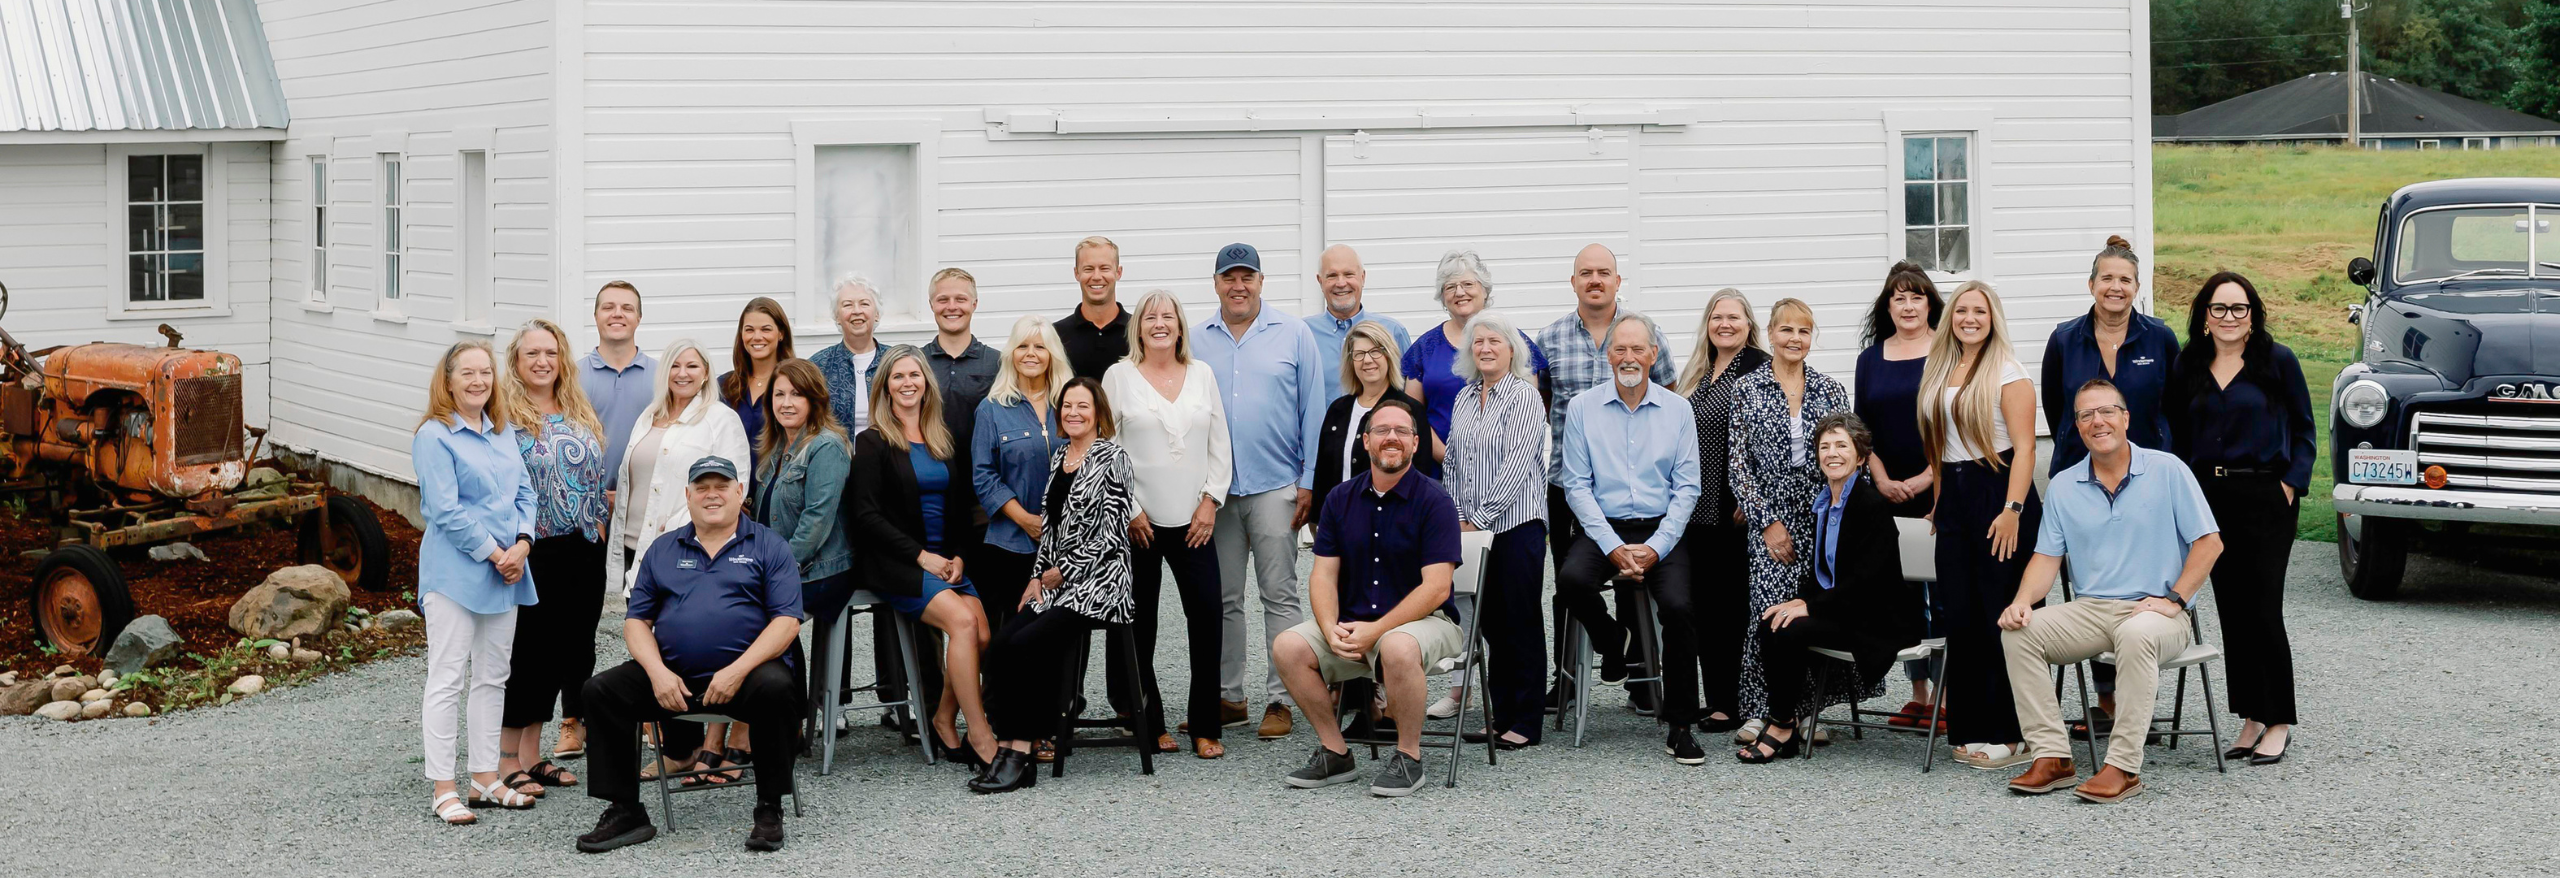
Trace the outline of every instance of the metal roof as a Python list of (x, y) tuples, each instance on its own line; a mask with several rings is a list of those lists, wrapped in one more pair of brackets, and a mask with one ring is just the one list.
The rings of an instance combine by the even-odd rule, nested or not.
[[(2314, 73), (2174, 116), (2153, 116), (2154, 141), (2341, 139), (2346, 129), (2347, 77), (2338, 73)], [(2560, 134), (2560, 123), (2404, 82), (2365, 73), (2360, 95), (2361, 133), (2365, 138)]]
[(289, 117), (254, 0), (0, 0), (0, 132), (210, 131), (228, 129), (285, 129)]

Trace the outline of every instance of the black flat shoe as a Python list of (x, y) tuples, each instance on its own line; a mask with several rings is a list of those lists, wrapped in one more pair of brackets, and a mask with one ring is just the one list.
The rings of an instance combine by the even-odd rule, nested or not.
[(1736, 752), (1737, 761), (1746, 764), (1765, 764), (1779, 760), (1800, 757), (1807, 734), (1791, 728), (1792, 735), (1783, 742), (1772, 742), (1770, 737), (1765, 733), (1751, 745)]
[(997, 794), (1036, 786), (1037, 765), (1030, 754), (1001, 747), (990, 768), (984, 776), (970, 783), (970, 790), (982, 794)]

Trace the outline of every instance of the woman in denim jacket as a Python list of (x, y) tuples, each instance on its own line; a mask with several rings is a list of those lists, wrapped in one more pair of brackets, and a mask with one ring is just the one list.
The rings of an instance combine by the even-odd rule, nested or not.
[[(805, 360), (791, 359), (778, 364), (769, 390), (771, 415), (759, 440), (762, 471), (757, 474), (752, 509), (756, 521), (788, 539), (799, 566), (805, 605), (816, 644), (825, 644), (855, 588), (850, 573), (852, 555), (839, 507), (850, 471), (850, 442), (832, 416), (827, 382), (817, 367)], [(813, 691), (810, 704), (817, 705), (822, 673), (808, 674)]]

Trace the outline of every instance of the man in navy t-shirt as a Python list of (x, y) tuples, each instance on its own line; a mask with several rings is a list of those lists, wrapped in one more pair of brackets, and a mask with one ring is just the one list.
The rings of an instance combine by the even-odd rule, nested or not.
[[(717, 713), (748, 724), (758, 800), (746, 848), (777, 851), (783, 843), (780, 800), (792, 785), (792, 765), (804, 701), (793, 654), (803, 611), (798, 568), (787, 539), (742, 516), (746, 490), (731, 460), (707, 455), (691, 465), (686, 496), (693, 523), (661, 535), (642, 555), (623, 630), (633, 660), (589, 679), (584, 691), (593, 734), (590, 796), (609, 802), (595, 829), (577, 841), (581, 851), (600, 852), (652, 839), (656, 831), (639, 799), (635, 726), (688, 713)], [(692, 723), (662, 722), (665, 752), (689, 753), (702, 744), (702, 727)], [(683, 770), (683, 765), (660, 765), (660, 771)]]

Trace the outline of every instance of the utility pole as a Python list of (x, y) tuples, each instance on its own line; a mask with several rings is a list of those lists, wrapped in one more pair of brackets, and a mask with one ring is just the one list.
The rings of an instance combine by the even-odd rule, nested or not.
[(2348, 77), (2347, 92), (2349, 104), (2346, 117), (2346, 144), (2350, 149), (2360, 148), (2361, 84), (2359, 36), (2354, 15), (2355, 11), (2353, 0), (2343, 0), (2340, 4), (2342, 17), (2347, 21), (2347, 73)]

